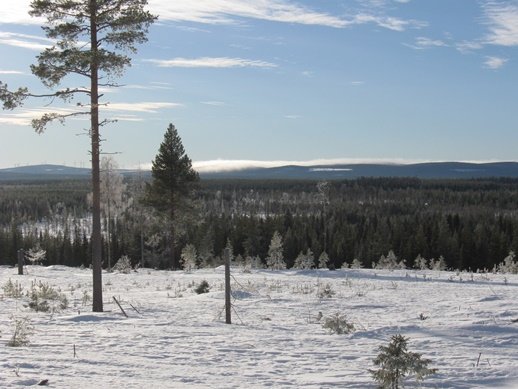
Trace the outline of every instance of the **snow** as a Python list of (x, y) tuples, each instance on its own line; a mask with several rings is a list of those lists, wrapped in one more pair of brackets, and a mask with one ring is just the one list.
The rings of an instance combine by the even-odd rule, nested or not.
[[(25, 293), (35, 280), (48, 283), (67, 295), (70, 307), (54, 314), (31, 311), (27, 306), (28, 298), (15, 299), (0, 292), (0, 388), (11, 388), (35, 385), (46, 378), (51, 388), (269, 388), (376, 388), (369, 371), (380, 346), (388, 343), (392, 335), (399, 333), (409, 338), (408, 349), (432, 360), (431, 367), (438, 368), (438, 373), (425, 379), (421, 386), (433, 388), (518, 388), (518, 275), (476, 274), (430, 271), (396, 270), (281, 271), (253, 270), (250, 274), (233, 267), (233, 325), (224, 324), (223, 268), (199, 270), (190, 273), (140, 269), (129, 274), (103, 273), (105, 313), (91, 313), (90, 301), (83, 305), (85, 293), (91, 296), (91, 271), (76, 268), (28, 266), (28, 275), (18, 276), (14, 268), (0, 267), (0, 288), (10, 279), (21, 284)], [(29, 317), (34, 328), (28, 347), (6, 347), (13, 331), (11, 318)], [(355, 326), (355, 331), (347, 335), (330, 334), (322, 325), (325, 318), (337, 313), (344, 314)], [(193, 290), (204, 279), (210, 284), (210, 293), (198, 295)], [(117, 297), (129, 317), (124, 317), (112, 298)], [(330, 297), (323, 296), (325, 288), (335, 293)]]

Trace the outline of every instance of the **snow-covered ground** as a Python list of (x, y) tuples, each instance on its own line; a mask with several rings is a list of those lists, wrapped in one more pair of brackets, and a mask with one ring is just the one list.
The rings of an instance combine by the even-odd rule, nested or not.
[[(369, 372), (380, 345), (386, 345), (395, 333), (409, 337), (408, 349), (431, 359), (438, 373), (425, 379), (422, 387), (443, 388), (518, 388), (518, 276), (512, 275), (417, 271), (344, 270), (334, 271), (254, 271), (246, 274), (234, 268), (232, 283), (234, 300), (233, 325), (224, 324), (223, 269), (201, 270), (190, 273), (142, 269), (129, 274), (103, 273), (105, 313), (90, 313), (91, 271), (76, 268), (28, 266), (28, 275), (18, 276), (15, 268), (0, 267), (0, 388), (34, 385), (44, 379), (54, 388), (356, 388), (376, 388)], [(6, 297), (3, 286), (9, 281), (20, 283), (25, 293), (36, 279), (59, 289), (68, 297), (69, 307), (60, 312), (50, 313), (35, 312), (26, 306), (30, 299)], [(7, 347), (13, 332), (14, 318), (28, 317), (34, 329), (29, 346)], [(337, 313), (344, 314), (355, 326), (355, 332), (347, 335), (330, 334), (322, 325), (325, 318)], [(197, 295), (193, 290), (203, 280), (209, 281), (210, 293)], [(114, 295), (130, 317), (125, 318), (113, 301)], [(335, 292), (332, 296), (324, 296), (324, 290)]]

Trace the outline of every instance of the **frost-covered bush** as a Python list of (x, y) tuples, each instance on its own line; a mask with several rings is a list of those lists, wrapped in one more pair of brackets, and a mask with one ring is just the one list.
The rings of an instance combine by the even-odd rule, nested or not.
[(380, 257), (379, 261), (375, 264), (374, 268), (377, 269), (386, 269), (390, 270), (399, 269), (406, 269), (405, 260), (398, 261), (398, 259), (393, 250), (390, 250), (385, 258), (384, 254)]
[(422, 358), (421, 354), (407, 351), (407, 345), (408, 339), (398, 333), (397, 335), (392, 336), (391, 341), (387, 346), (380, 346), (378, 355), (374, 360), (374, 365), (379, 368), (376, 370), (369, 370), (375, 381), (379, 384), (379, 388), (396, 389), (403, 387), (403, 380), (409, 375), (413, 375), (416, 381), (420, 382), (427, 376), (436, 373), (437, 369), (431, 369), (428, 366), (432, 360)]
[(126, 255), (122, 255), (124, 256), (120, 257), (116, 264), (114, 265), (112, 269), (113, 271), (117, 271), (121, 273), (128, 274), (130, 273), (132, 269), (130, 257)]
[(272, 237), (268, 251), (268, 257), (266, 258), (267, 268), (274, 270), (279, 270), (286, 269), (286, 264), (283, 257), (283, 248), (282, 237), (276, 230)]
[(32, 265), (37, 264), (38, 264), (44, 261), (46, 256), (46, 250), (41, 249), (38, 245), (35, 247), (30, 249), (25, 252), (25, 257)]
[(416, 269), (423, 270), (427, 270), (428, 268), (427, 260), (424, 258), (419, 254), (418, 255), (414, 261), (414, 268)]
[(183, 268), (186, 272), (190, 272), (195, 269), (196, 269), (197, 259), (197, 252), (195, 246), (191, 244), (187, 244), (182, 250), (181, 255), (181, 261)]
[(518, 272), (518, 264), (515, 260), (515, 255), (514, 251), (510, 251), (508, 256), (497, 266), (497, 271), (500, 273), (504, 273), (517, 274)]
[(21, 298), (23, 295), (23, 288), (21, 284), (17, 281), (13, 282), (9, 277), (9, 279), (2, 287), (4, 294), (6, 297), (15, 298)]
[(351, 269), (360, 269), (364, 267), (362, 261), (357, 258), (354, 258), (350, 266)]
[(336, 293), (333, 289), (331, 285), (328, 282), (323, 288), (319, 290), (318, 295), (319, 298), (332, 298)]
[(301, 251), (295, 260), (293, 268), (295, 269), (299, 269), (303, 270), (312, 269), (314, 266), (314, 255), (312, 251), (308, 248), (305, 254)]
[(328, 267), (329, 257), (328, 255), (324, 250), (320, 255), (318, 259), (318, 268), (321, 269), (327, 269)]
[(430, 261), (429, 266), (431, 270), (440, 271), (445, 271), (447, 268), (445, 260), (443, 256), (441, 255), (438, 260), (433, 259), (435, 258), (430, 259)]
[(31, 288), (27, 295), (30, 299), (28, 306), (30, 308), (37, 312), (53, 312), (63, 310), (68, 307), (68, 300), (65, 294), (61, 293), (60, 289), (55, 289), (50, 285), (41, 281), (33, 281), (31, 284)]
[(12, 347), (19, 347), (28, 345), (30, 342), (29, 337), (33, 332), (34, 329), (30, 322), (29, 318), (17, 318), (13, 316), (11, 320), (13, 328), (13, 334), (10, 340), (6, 344), (7, 346)]
[(337, 313), (329, 317), (325, 318), (324, 322), (322, 325), (323, 328), (328, 330), (332, 334), (348, 334), (354, 331), (355, 328), (354, 325), (347, 320), (346, 316), (339, 313)]

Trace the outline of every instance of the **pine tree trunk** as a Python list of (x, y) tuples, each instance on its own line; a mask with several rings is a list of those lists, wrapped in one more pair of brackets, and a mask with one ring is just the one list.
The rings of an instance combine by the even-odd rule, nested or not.
[(96, 22), (97, 4), (96, 0), (90, 0), (91, 53), (92, 51), (91, 72), (91, 135), (92, 181), (93, 198), (92, 213), (92, 257), (93, 279), (93, 312), (103, 312), (102, 281), (102, 252), (101, 229), (100, 188), (100, 147), (99, 124), (98, 87), (98, 70), (97, 47), (97, 29)]
[(170, 267), (175, 271), (178, 267), (176, 263), (175, 256), (175, 236), (176, 234), (174, 222), (175, 216), (175, 212), (173, 207), (171, 207), (170, 218), (171, 218), (170, 223), (171, 242), (170, 243)]

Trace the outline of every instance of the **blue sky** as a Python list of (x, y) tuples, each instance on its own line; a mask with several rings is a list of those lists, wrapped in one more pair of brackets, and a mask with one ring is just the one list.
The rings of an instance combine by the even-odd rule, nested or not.
[[(114, 157), (122, 167), (147, 166), (155, 156), (168, 123), (175, 123), (188, 154), (199, 168), (256, 164), (267, 166), (284, 163), (307, 162), (394, 161), (399, 162), (458, 160), (470, 161), (517, 160), (518, 130), (518, 65), (518, 1), (474, 0), (328, 0), (315, 1), (289, 0), (149, 0), (149, 10), (159, 16), (159, 20), (151, 29), (148, 42), (140, 47), (131, 67), (119, 81), (123, 87), (105, 91), (105, 115), (119, 120), (103, 129), (103, 151), (120, 153)], [(0, 167), (45, 163), (89, 166), (89, 141), (85, 133), (88, 123), (83, 120), (69, 120), (64, 126), (56, 125), (40, 136), (35, 134), (29, 124), (31, 118), (54, 109), (67, 110), (72, 107), (33, 100), (21, 109), (0, 112)], [(37, 93), (46, 91), (29, 69), (39, 51), (52, 43), (43, 36), (39, 21), (27, 16), (29, 0), (3, 0), (0, 21), (0, 79), (11, 87), (28, 86)]]

